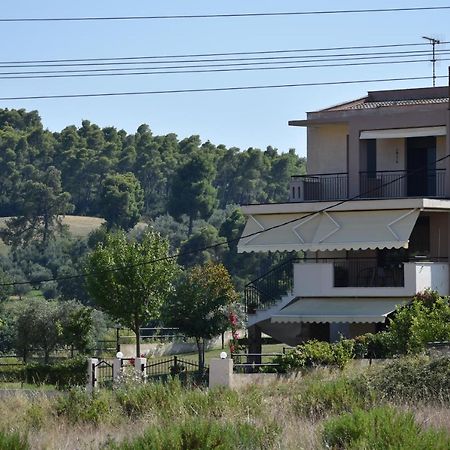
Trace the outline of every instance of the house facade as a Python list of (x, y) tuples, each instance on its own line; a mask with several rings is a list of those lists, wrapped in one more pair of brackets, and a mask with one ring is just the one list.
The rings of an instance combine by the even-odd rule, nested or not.
[(443, 295), (449, 295), (450, 211), (450, 141), (447, 136), (450, 124), (449, 88), (426, 88), (369, 92), (366, 97), (308, 114), (307, 119), (290, 121), (288, 125), (307, 127), (307, 175), (293, 176), (286, 203), (248, 205), (242, 206), (247, 222), (238, 246), (238, 252), (265, 252), (284, 251), (293, 252), (292, 257), (280, 266), (256, 279), (246, 287), (249, 338), (255, 340), (263, 332), (282, 342), (293, 345), (312, 338), (334, 341), (341, 336), (351, 337), (383, 329), (388, 315), (418, 292), (428, 288), (435, 289)]

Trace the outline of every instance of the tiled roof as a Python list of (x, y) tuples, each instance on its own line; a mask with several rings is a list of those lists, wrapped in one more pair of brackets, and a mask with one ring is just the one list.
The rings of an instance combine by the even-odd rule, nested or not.
[(370, 101), (368, 96), (367, 97), (354, 101), (335, 106), (322, 111), (338, 111), (351, 110), (372, 109), (384, 107), (397, 107), (417, 105), (442, 104), (450, 101), (448, 97), (435, 98), (413, 99), (398, 100), (380, 101)]

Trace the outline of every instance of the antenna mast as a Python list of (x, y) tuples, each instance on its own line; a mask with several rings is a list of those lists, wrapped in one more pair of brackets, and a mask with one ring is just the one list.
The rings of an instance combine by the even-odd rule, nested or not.
[(436, 61), (436, 56), (435, 52), (436, 46), (437, 44), (441, 44), (441, 41), (437, 39), (425, 36), (422, 36), (422, 38), (428, 40), (429, 42), (432, 46), (432, 58), (431, 60), (433, 69), (432, 81), (433, 79), (433, 87), (435, 87), (436, 77), (435, 69)]

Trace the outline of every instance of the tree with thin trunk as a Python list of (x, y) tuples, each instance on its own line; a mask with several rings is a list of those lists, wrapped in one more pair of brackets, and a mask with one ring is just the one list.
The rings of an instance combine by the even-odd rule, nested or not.
[(105, 241), (99, 244), (95, 250), (89, 255), (87, 266), (88, 277), (86, 282), (88, 291), (97, 306), (122, 325), (131, 329), (136, 334), (136, 357), (141, 356), (139, 333), (140, 328), (151, 320), (158, 319), (164, 302), (173, 289), (173, 281), (178, 269), (175, 259), (169, 257), (169, 242), (154, 231), (146, 231), (140, 240), (130, 240), (123, 230), (115, 233), (107, 235)]
[(182, 274), (175, 290), (169, 297), (164, 309), (163, 318), (165, 324), (169, 326), (178, 327), (182, 333), (195, 339), (198, 351), (200, 370), (204, 368), (205, 362), (204, 349), (204, 340), (218, 336), (230, 327), (228, 316), (229, 308), (238, 300), (238, 295), (235, 290), (230, 276), (226, 268), (222, 264), (208, 263), (201, 266), (196, 266)]

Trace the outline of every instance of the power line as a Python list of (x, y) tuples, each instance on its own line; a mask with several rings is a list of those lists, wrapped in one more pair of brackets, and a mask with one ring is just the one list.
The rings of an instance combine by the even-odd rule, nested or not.
[[(243, 71), (291, 70), (292, 69), (318, 68), (339, 67), (396, 64), (404, 64), (429, 62), (429, 59), (414, 59), (416, 60), (388, 61), (356, 62), (352, 63), (316, 64), (287, 66), (255, 67), (243, 67), (207, 69), (169, 70), (157, 71), (157, 69), (148, 72), (146, 68), (122, 69), (95, 69), (75, 71), (76, 70), (66, 71), (30, 72), (18, 72), (9, 74), (0, 72), (0, 79), (10, 79), (15, 80), (30, 79), (67, 78), (94, 77), (106, 77), (129, 76), (181, 74), (194, 73), (217, 73)], [(449, 61), (450, 58), (442, 58), (438, 61)], [(139, 72), (134, 72), (130, 70), (142, 70)], [(72, 73), (74, 72), (90, 72), (88, 73)], [(128, 72), (117, 72), (121, 70)]]
[[(400, 180), (417, 173), (421, 173), (428, 166), (423, 166), (414, 170), (406, 172), (405, 174), (384, 183), (378, 186), (344, 200), (341, 200), (331, 205), (325, 207), (317, 211), (306, 214), (299, 218), (295, 218), (259, 231), (247, 234), (233, 239), (227, 240), (197, 249), (190, 250), (185, 252), (179, 252), (175, 254), (135, 264), (110, 268), (103, 271), (87, 272), (80, 274), (57, 277), (32, 281), (30, 280), (18, 282), (0, 283), (0, 287), (7, 287), (19, 285), (33, 284), (37, 285), (45, 282), (84, 278), (91, 276), (95, 276), (99, 275), (142, 266), (190, 255), (213, 249), (224, 245), (234, 243), (240, 240), (256, 236), (291, 224), (308, 218), (314, 215), (319, 214), (341, 205), (361, 198), (365, 199), (367, 195), (379, 189), (390, 185)], [(433, 161), (434, 165), (450, 157), (450, 154)]]
[[(176, 58), (199, 57), (210, 57), (219, 56), (242, 55), (271, 54), (299, 52), (323, 52), (341, 50), (375, 49), (386, 48), (390, 48), (414, 46), (427, 46), (427, 43), (400, 43), (396, 44), (384, 44), (360, 46), (323, 47), (319, 48), (288, 49), (286, 50), (267, 50), (240, 52), (207, 53), (189, 54), (160, 55), (122, 57), (100, 58), (61, 59), (37, 60), (24, 60), (0, 61), (0, 64), (21, 64), (36, 63), (73, 62), (102, 61), (140, 59), (153, 59)], [(441, 41), (442, 44), (450, 43), (450, 41)]]
[(450, 6), (424, 6), (422, 7), (409, 7), (387, 8), (363, 9), (320, 10), (302, 11), (261, 12), (239, 13), (194, 14), (161, 15), (123, 16), (102, 16), (80, 17), (38, 17), (16, 18), (1, 18), (0, 22), (81, 22), (104, 21), (126, 21), (149, 20), (211, 19), (242, 18), (269, 17), (298, 16), (330, 15), (347, 14), (387, 13), (394, 12), (409, 12), (430, 11), (449, 10)]
[[(238, 86), (211, 88), (178, 89), (172, 90), (146, 91), (110, 92), (75, 94), (63, 94), (45, 95), (27, 96), (5, 97), (0, 97), (0, 101), (27, 100), (52, 99), (82, 98), (103, 97), (128, 96), (169, 94), (193, 93), (239, 91), (286, 88), (303, 87), (340, 85), (359, 84), (363, 84), (379, 82), (411, 81), (426, 80), (430, 78), (423, 76), (419, 77), (407, 77), (361, 80), (347, 80), (327, 82), (314, 82), (289, 84), (267, 85)], [(447, 78), (442, 75), (435, 78)]]
[[(252, 62), (255, 64), (260, 63), (274, 64), (280, 62), (299, 59), (305, 62), (314, 62), (315, 60), (326, 61), (367, 59), (398, 58), (416, 56), (429, 56), (428, 50), (408, 50), (410, 51), (378, 52), (355, 53), (333, 54), (301, 55), (281, 56), (273, 56), (238, 58), (218, 58), (183, 60), (177, 59), (170, 61), (154, 61), (153, 59), (148, 61), (144, 59), (136, 60), (129, 59), (116, 62), (112, 60), (107, 61), (106, 59), (100, 62), (64, 63), (59, 63), (15, 64), (0, 63), (0, 69), (9, 68), (18, 68), (23, 69), (34, 68), (85, 67), (108, 66), (117, 66), (143, 64), (147, 65), (174, 64), (186, 64), (209, 63), (221, 62), (229, 64), (242, 65), (247, 61)], [(449, 50), (444, 49), (437, 52), (437, 56), (448, 53)], [(171, 68), (172, 66), (161, 67), (164, 68)], [(244, 63), (237, 64), (243, 60)]]

